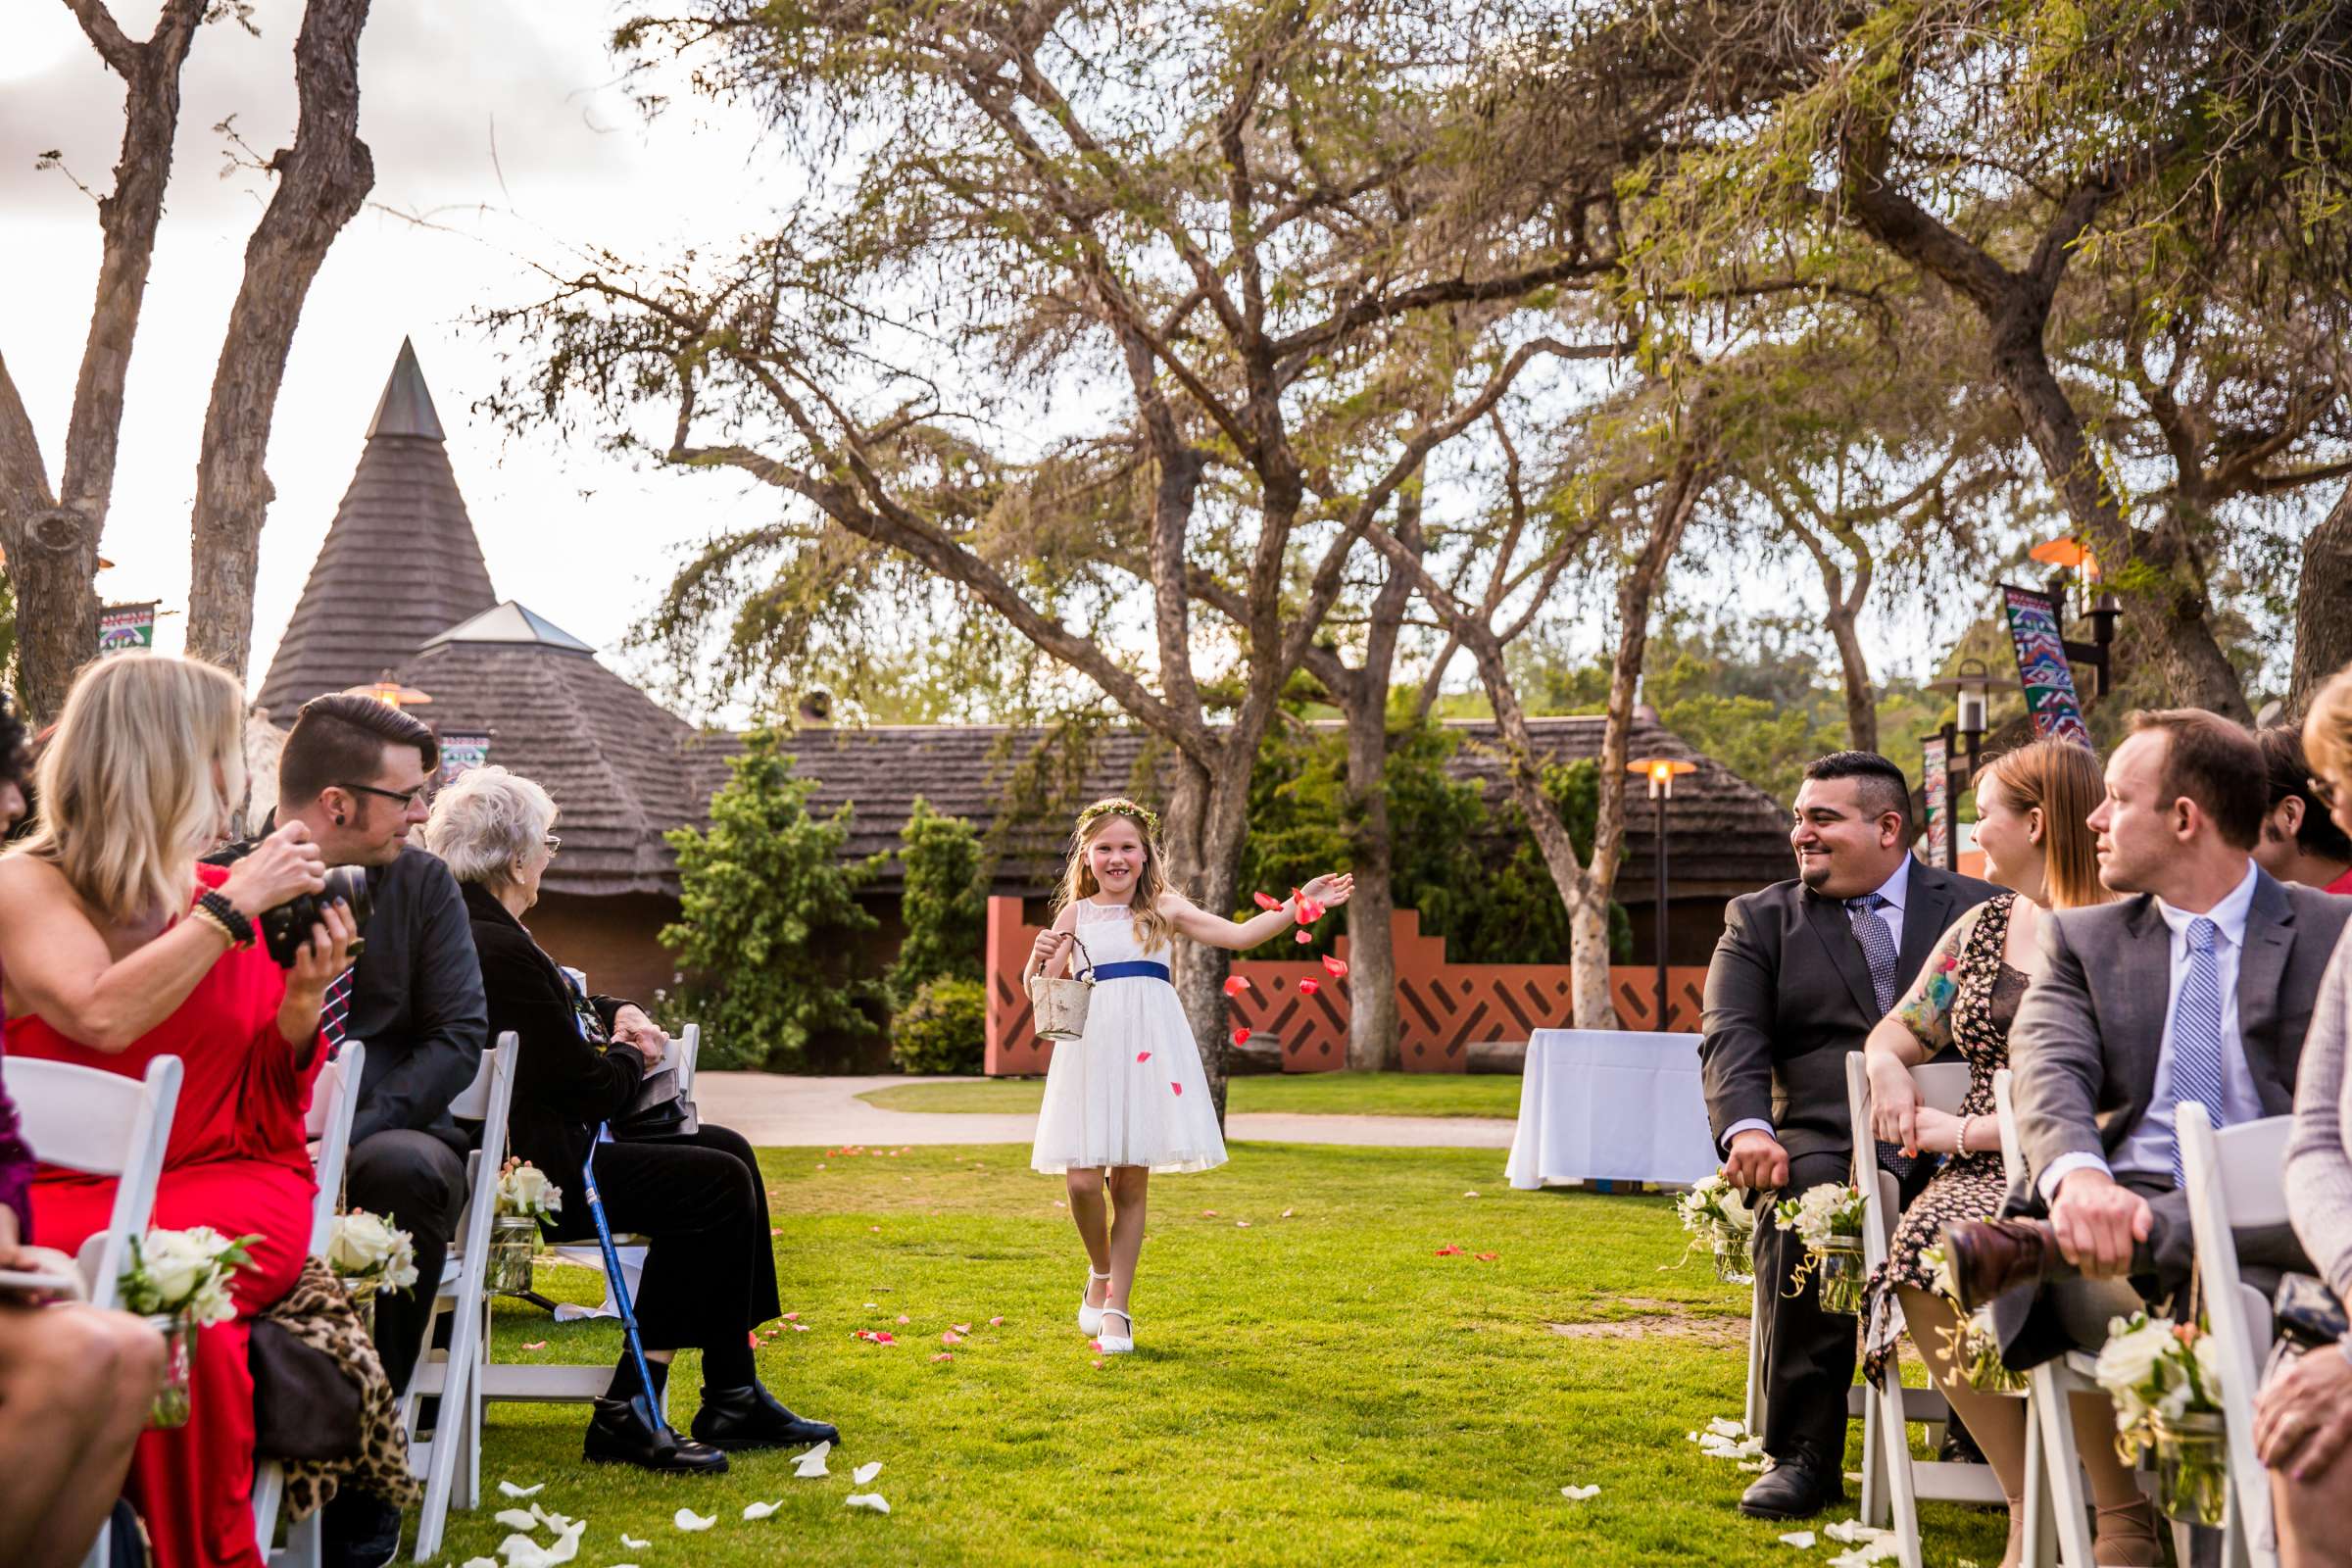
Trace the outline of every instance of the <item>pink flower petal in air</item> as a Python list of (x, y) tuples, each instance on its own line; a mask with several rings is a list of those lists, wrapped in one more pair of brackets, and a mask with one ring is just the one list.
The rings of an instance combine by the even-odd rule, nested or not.
[(1173, 1094), (1180, 1097), (1183, 1091), (1183, 1086), (1179, 1083), (1172, 1083), (1170, 1086)]
[(1319, 993), (1321, 982), (1311, 977), (1299, 980), (1297, 989), (1302, 995), (1312, 996)]
[(1335, 956), (1326, 956), (1322, 960), (1323, 966), (1334, 977), (1345, 977), (1348, 972), (1348, 966), (1347, 962)]
[(1250, 983), (1245, 976), (1233, 975), (1223, 982), (1222, 989), (1225, 995), (1230, 998), (1237, 997), (1251, 988)]
[(1233, 1043), (1237, 1048), (1246, 1045), (1252, 1033), (1248, 1027), (1236, 1027), (1232, 1032)]
[(1139, 1064), (1146, 1062), (1151, 1058), (1152, 1053), (1149, 1051), (1145, 1051), (1138, 1054), (1136, 1060)]
[(1311, 932), (1302, 928), (1294, 932), (1294, 942), (1299, 944), (1307, 944), (1313, 940)]
[(1283, 902), (1261, 891), (1253, 893), (1252, 898), (1259, 907), (1266, 910), (1275, 910), (1283, 907)]

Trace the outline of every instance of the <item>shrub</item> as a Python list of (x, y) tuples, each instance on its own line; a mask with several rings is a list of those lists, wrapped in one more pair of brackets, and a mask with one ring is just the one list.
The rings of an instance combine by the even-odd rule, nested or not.
[(942, 976), (928, 981), (917, 990), (911, 1002), (893, 1018), (892, 1058), (903, 1072), (924, 1074), (977, 1073), (985, 1061), (986, 993), (981, 981)]
[(902, 834), (905, 938), (886, 982), (892, 1004), (903, 1009), (927, 983), (940, 978), (981, 979), (986, 926), (986, 895), (983, 853), (978, 834), (966, 820), (938, 813), (918, 795)]

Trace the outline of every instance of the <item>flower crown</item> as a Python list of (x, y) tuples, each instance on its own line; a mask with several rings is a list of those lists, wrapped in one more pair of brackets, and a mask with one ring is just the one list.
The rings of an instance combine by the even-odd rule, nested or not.
[(1113, 815), (1125, 815), (1139, 820), (1145, 827), (1149, 836), (1155, 839), (1159, 830), (1159, 817), (1146, 807), (1126, 798), (1110, 798), (1091, 804), (1079, 814), (1074, 832), (1082, 840), (1088, 828), (1099, 819)]

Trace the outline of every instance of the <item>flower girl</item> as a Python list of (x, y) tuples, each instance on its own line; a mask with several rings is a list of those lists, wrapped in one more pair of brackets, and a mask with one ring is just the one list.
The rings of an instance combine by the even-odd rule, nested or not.
[[(1148, 1180), (1152, 1170), (1200, 1171), (1225, 1163), (1226, 1154), (1197, 1042), (1169, 978), (1176, 937), (1240, 952), (1264, 942), (1294, 922), (1292, 901), (1239, 923), (1201, 909), (1167, 885), (1154, 813), (1131, 801), (1113, 798), (1093, 804), (1079, 815), (1052, 927), (1038, 936), (1023, 979), (1092, 967), (1095, 980), (1083, 1039), (1061, 1042), (1052, 1056), (1033, 1152), (1033, 1169), (1065, 1176), (1070, 1210), (1089, 1257), (1089, 1277), (1077, 1323), (1108, 1354), (1134, 1349), (1134, 1325), (1128, 1306), (1144, 1233)], [(1293, 899), (1337, 907), (1352, 894), (1351, 876), (1319, 876)]]

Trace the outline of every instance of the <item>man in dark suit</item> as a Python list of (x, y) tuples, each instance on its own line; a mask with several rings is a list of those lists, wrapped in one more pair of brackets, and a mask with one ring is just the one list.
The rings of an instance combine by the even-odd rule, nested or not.
[[(2253, 735), (2211, 712), (2180, 710), (2138, 714), (2107, 765), (2108, 797), (2092, 815), (2103, 883), (2128, 898), (2107, 905), (2054, 911), (2042, 921), (2043, 971), (2027, 994), (2012, 1028), (2013, 1099), (2028, 1180), (2010, 1195), (2008, 1220), (1951, 1227), (1955, 1279), (1968, 1305), (1988, 1301), (2009, 1364), (2021, 1368), (2104, 1342), (2108, 1318), (2173, 1298), (2189, 1280), (2192, 1249), (2174, 1126), (2176, 1105), (2196, 1099), (2221, 1126), (2290, 1113), (2298, 1059), (2321, 982), (2352, 902), (2275, 880), (2251, 861), (2268, 803), (2263, 753)], [(2287, 1226), (2237, 1233), (2248, 1283), (2274, 1287), (2278, 1270), (2310, 1267)]]
[[(1894, 1003), (1952, 921), (1995, 891), (1983, 882), (1931, 868), (1913, 858), (1908, 785), (1899, 767), (1876, 754), (1845, 751), (1810, 764), (1796, 799), (1790, 835), (1799, 876), (1731, 902), (1706, 981), (1701, 1058), (1710, 1122), (1733, 1185), (1772, 1197), (1851, 1180), (1853, 1164), (1844, 1061)], [(1742, 1512), (1768, 1518), (1804, 1517), (1841, 1499), (1847, 1398), (1856, 1359), (1856, 1319), (1821, 1312), (1815, 1291), (1788, 1294), (1803, 1244), (1772, 1223), (1761, 1214), (1753, 1243), (1760, 1289), (1768, 1294), (1763, 1445), (1773, 1463), (1740, 1499)], [(1924, 1182), (1926, 1171), (1886, 1150), (1880, 1156), (1906, 1182)]]

